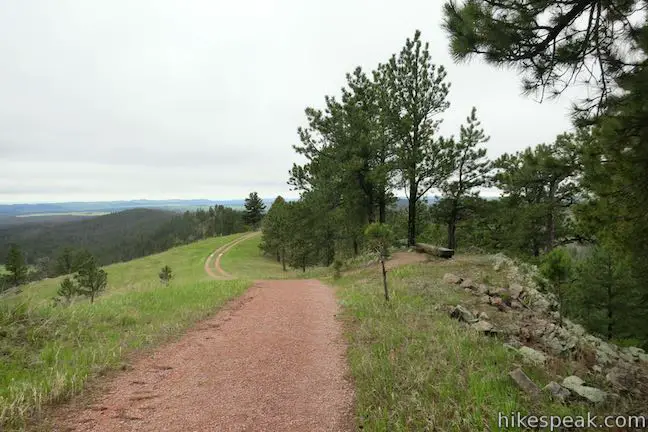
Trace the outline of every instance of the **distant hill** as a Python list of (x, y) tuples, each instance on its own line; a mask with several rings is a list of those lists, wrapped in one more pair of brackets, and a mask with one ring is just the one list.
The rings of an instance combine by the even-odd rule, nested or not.
[(4, 261), (11, 243), (18, 243), (29, 261), (33, 263), (36, 258), (43, 257), (55, 258), (64, 247), (86, 248), (103, 263), (113, 262), (138, 256), (137, 246), (178, 215), (173, 212), (154, 209), (132, 209), (107, 215), (66, 222), (57, 221), (42, 221), (0, 228), (0, 262)]
[[(0, 222), (3, 217), (31, 215), (40, 215), (45, 214), (49, 216), (62, 215), (72, 215), (80, 213), (111, 213), (136, 208), (159, 209), (178, 211), (193, 210), (201, 208), (205, 209), (211, 206), (221, 205), (238, 209), (244, 205), (244, 199), (236, 200), (220, 200), (194, 199), (184, 200), (180, 199), (164, 200), (144, 200), (93, 202), (76, 202), (25, 204), (0, 204)], [(268, 208), (275, 198), (268, 198), (263, 200)], [(13, 224), (23, 222), (14, 220)]]

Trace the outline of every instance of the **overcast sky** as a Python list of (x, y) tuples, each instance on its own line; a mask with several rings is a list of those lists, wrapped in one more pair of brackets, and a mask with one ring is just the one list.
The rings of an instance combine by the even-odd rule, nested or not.
[(540, 103), (521, 95), (520, 81), (514, 71), (495, 68), (476, 61), (456, 66), (449, 55), (447, 38), (440, 27), (442, 2), (433, 0), (330, 0), (312, 3), (299, 0), (228, 2), (181, 0), (156, 0), (68, 1), (0, 0), (0, 203), (86, 200), (192, 198), (229, 199), (242, 198), (254, 189), (265, 197), (297, 195), (286, 186), (289, 167), (298, 160), (291, 147), (297, 140), (296, 128), (304, 123), (303, 109), (307, 106), (321, 107), (326, 94), (337, 95), (347, 73), (358, 65), (369, 70), (391, 57), (418, 28), (430, 43), (433, 61), (448, 68), (451, 107), (444, 116), (443, 133), (455, 133), (474, 104), (491, 140), (487, 149), (492, 157), (550, 140), (569, 127), (569, 98)]

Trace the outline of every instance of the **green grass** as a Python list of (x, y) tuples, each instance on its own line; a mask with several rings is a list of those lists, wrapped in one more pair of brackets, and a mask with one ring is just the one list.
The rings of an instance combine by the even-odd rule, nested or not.
[[(243, 293), (249, 283), (241, 280), (210, 281), (203, 271), (204, 259), (214, 250), (239, 236), (238, 235), (209, 239), (129, 262), (106, 266), (109, 282), (108, 290), (92, 305), (86, 300), (80, 300), (67, 307), (52, 307), (48, 300), (56, 290), (57, 281), (51, 280), (29, 285), (22, 293), (0, 301), (0, 427), (23, 428), (28, 420), (38, 416), (44, 406), (64, 400), (81, 390), (87, 381), (111, 369), (119, 368), (132, 352), (158, 344), (178, 335), (195, 322), (212, 314), (228, 300)], [(170, 265), (176, 276), (167, 288), (158, 281), (157, 273), (164, 263)]]
[[(336, 282), (349, 344), (348, 357), (356, 388), (357, 426), (369, 431), (461, 431), (498, 430), (498, 412), (509, 414), (513, 411), (542, 415), (581, 415), (590, 409), (580, 403), (568, 407), (546, 400), (534, 402), (524, 396), (509, 377), (508, 372), (521, 364), (527, 374), (541, 387), (553, 379), (549, 372), (522, 364), (515, 354), (503, 347), (503, 340), (478, 334), (449, 318), (448, 306), (475, 302), (474, 297), (456, 288), (445, 285), (441, 280), (444, 273), (452, 272), (481, 281), (485, 279), (498, 280), (501, 276), (490, 271), (491, 266), (481, 257), (460, 257), (454, 260), (412, 265), (395, 269), (388, 274), (392, 299), (387, 305), (382, 296), (382, 280), (377, 268), (363, 270), (343, 277)], [(596, 410), (606, 412), (606, 406)]]
[(289, 268), (284, 272), (280, 263), (273, 259), (263, 255), (259, 247), (261, 240), (261, 236), (257, 235), (238, 244), (228, 251), (221, 259), (221, 267), (229, 273), (237, 277), (251, 280), (258, 279), (284, 279), (307, 278), (321, 278), (329, 273), (328, 269), (322, 268), (307, 268), (306, 272)]

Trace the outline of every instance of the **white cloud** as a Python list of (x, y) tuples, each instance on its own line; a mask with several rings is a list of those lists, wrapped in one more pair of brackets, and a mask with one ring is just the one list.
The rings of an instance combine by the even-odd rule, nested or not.
[(305, 106), (321, 106), (325, 94), (337, 94), (346, 74), (358, 65), (370, 70), (398, 50), (417, 28), (430, 43), (434, 61), (447, 67), (453, 105), (444, 117), (443, 133), (455, 133), (474, 104), (490, 138), (489, 153), (494, 156), (549, 140), (568, 127), (568, 98), (540, 105), (521, 94), (519, 80), (514, 71), (493, 68), (477, 61), (459, 65), (451, 64), (446, 36), (440, 28), (441, 2), (417, 0), (300, 2), (296, 0), (236, 2), (180, 1), (171, 0), (95, 2), (28, 0), (5, 3), (0, 20), (0, 153), (0, 202), (15, 202), (52, 200), (199, 197), (218, 199), (243, 197), (252, 189), (266, 196), (292, 196), (286, 184), (288, 168), (298, 159), (290, 146), (297, 142), (296, 128), (303, 124)]

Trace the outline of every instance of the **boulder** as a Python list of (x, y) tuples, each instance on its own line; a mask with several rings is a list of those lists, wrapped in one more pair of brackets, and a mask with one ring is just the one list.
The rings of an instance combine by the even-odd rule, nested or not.
[(639, 354), (639, 357), (638, 355), (639, 360), (644, 362), (648, 362), (648, 354)]
[(601, 341), (598, 346), (598, 350), (604, 353), (608, 356), (613, 359), (618, 359), (619, 356), (616, 349), (611, 345), (605, 342)]
[(479, 312), (477, 315), (480, 320), (489, 320), (489, 317), (485, 312), (481, 311), (483, 312)]
[(523, 372), (521, 368), (518, 368), (508, 373), (509, 375), (519, 387), (533, 398), (537, 398), (541, 395), (540, 390), (536, 384)]
[(636, 347), (628, 347), (627, 350), (631, 355), (635, 357), (639, 357), (641, 354), (645, 354), (645, 352), (643, 349)]
[(471, 327), (480, 332), (490, 335), (497, 333), (494, 326), (489, 322), (484, 320), (480, 320), (475, 323), (471, 324)]
[(482, 295), (488, 294), (489, 290), (489, 288), (487, 285), (483, 284), (478, 284), (475, 291)]
[(521, 296), (524, 291), (524, 286), (523, 288), (520, 284), (514, 283), (509, 286), (508, 290), (510, 294), (513, 299), (517, 299)]
[(472, 279), (467, 278), (469, 279), (465, 279), (460, 283), (460, 287), (465, 289), (469, 289), (472, 290), (476, 288), (476, 286)]
[(600, 403), (604, 401), (608, 397), (607, 393), (597, 388), (584, 385), (584, 381), (578, 377), (573, 375), (566, 377), (563, 381), (562, 386), (572, 391), (588, 401), (595, 403)]
[(517, 351), (522, 355), (526, 361), (536, 365), (541, 365), (546, 362), (547, 358), (545, 354), (539, 351), (532, 348), (525, 346), (523, 346)]
[(553, 381), (549, 382), (543, 389), (544, 391), (549, 393), (554, 399), (559, 401), (564, 402), (568, 399), (571, 394), (569, 390), (563, 387), (559, 384)]
[(460, 277), (454, 274), (450, 273), (446, 273), (443, 277), (443, 282), (449, 284), (459, 284), (464, 280)]
[(489, 304), (490, 302), (490, 297), (488, 295), (484, 295), (480, 297), (480, 302), (484, 304)]
[(627, 391), (635, 387), (638, 377), (635, 370), (622, 364), (618, 364), (611, 369), (609, 371), (606, 375), (606, 380), (616, 389), (623, 391)]
[(474, 323), (478, 321), (471, 312), (461, 305), (456, 305), (453, 309), (450, 314), (451, 317), (460, 321), (465, 322), (470, 324)]

